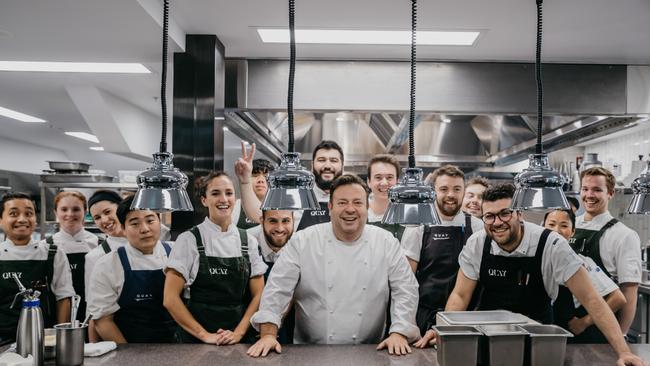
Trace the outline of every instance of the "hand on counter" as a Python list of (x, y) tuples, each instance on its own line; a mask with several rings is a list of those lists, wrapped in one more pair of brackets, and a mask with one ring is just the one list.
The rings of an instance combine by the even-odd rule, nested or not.
[(620, 354), (617, 362), (617, 366), (646, 366), (650, 365), (650, 364), (644, 361), (644, 360), (630, 352), (625, 352)]
[(404, 336), (398, 333), (391, 333), (388, 337), (377, 346), (377, 350), (387, 349), (389, 354), (393, 355), (405, 355), (412, 352), (407, 340)]
[(224, 345), (230, 345), (238, 343), (242, 338), (244, 336), (233, 331), (220, 329), (215, 333), (209, 333), (199, 334), (199, 338), (202, 342), (207, 344)]
[(281, 353), (281, 346), (276, 337), (272, 335), (264, 335), (254, 344), (248, 349), (247, 354), (252, 357), (266, 357), (271, 350), (273, 350), (278, 353)]
[(430, 329), (429, 329), (420, 340), (413, 344), (415, 348), (424, 348), (435, 345), (436, 343), (437, 338), (437, 334), (434, 330)]

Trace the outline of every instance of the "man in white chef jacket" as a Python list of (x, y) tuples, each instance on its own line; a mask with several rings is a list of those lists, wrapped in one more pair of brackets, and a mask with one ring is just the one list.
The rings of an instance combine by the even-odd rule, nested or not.
[[(248, 349), (248, 354), (253, 357), (266, 356), (271, 349), (281, 353), (281, 347), (276, 338), (283, 314), (293, 298), (297, 316), (293, 343), (339, 344), (379, 343), (378, 349), (387, 348), (389, 353), (400, 355), (410, 352), (409, 343), (419, 338), (419, 331), (414, 321), (418, 302), (418, 285), (398, 240), (389, 231), (366, 224), (368, 211), (368, 189), (364, 181), (354, 175), (345, 174), (334, 181), (331, 188), (329, 206), (331, 222), (319, 224), (295, 233), (282, 251), (270, 275), (262, 296), (260, 307), (251, 319), (251, 324), (260, 331), (260, 340)], [(386, 308), (390, 296), (391, 322), (388, 339), (381, 341), (386, 323)]]

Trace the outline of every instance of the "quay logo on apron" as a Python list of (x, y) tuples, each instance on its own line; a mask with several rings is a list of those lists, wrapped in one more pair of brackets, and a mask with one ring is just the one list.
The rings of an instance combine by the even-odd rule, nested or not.
[(145, 301), (149, 301), (153, 300), (153, 294), (149, 293), (150, 294), (136, 294), (135, 299), (136, 302)]
[(508, 270), (492, 269), (488, 269), (488, 272), (489, 276), (496, 277), (506, 277), (507, 271)]
[(210, 275), (228, 275), (228, 269), (226, 268), (209, 268), (209, 271)]
[(19, 279), (22, 278), (22, 272), (5, 272), (3, 273), (2, 274), (2, 278), (6, 280), (14, 279), (13, 278), (13, 274), (16, 274)]
[(449, 233), (433, 233), (432, 235), (432, 239), (436, 241), (441, 240), (449, 240), (450, 238), (450, 237)]
[(75, 270), (77, 269), (77, 265), (79, 264), (75, 263), (70, 263), (70, 268), (71, 270)]
[(313, 216), (325, 216), (326, 214), (326, 210), (312, 210), (314, 211), (310, 211), (310, 215)]

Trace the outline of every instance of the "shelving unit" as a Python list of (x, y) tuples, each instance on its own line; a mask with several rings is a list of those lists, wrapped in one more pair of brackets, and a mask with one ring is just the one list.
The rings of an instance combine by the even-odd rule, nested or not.
[(46, 226), (47, 224), (46, 215), (47, 211), (46, 202), (46, 188), (52, 188), (60, 189), (67, 188), (99, 189), (111, 189), (116, 190), (137, 189), (137, 184), (133, 183), (125, 183), (79, 182), (76, 183), (72, 182), (43, 182), (39, 182), (40, 192), (41, 217), (40, 218), (40, 231), (41, 237), (45, 237)]

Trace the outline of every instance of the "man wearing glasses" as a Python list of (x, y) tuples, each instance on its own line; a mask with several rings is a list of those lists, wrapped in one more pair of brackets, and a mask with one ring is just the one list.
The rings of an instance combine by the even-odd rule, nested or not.
[[(482, 203), (484, 230), (473, 234), (468, 240), (459, 257), (460, 268), (455, 286), (446, 305), (445, 311), (465, 311), (479, 280), (483, 290), (478, 310), (504, 309), (523, 314), (542, 323), (552, 323), (552, 302), (558, 296), (559, 285), (565, 285), (587, 310), (619, 356), (619, 364), (643, 365), (643, 360), (632, 354), (626, 343), (613, 313), (594, 289), (580, 259), (562, 236), (538, 225), (523, 221), (520, 212), (510, 209), (515, 188), (510, 184), (500, 184), (487, 189), (484, 194)], [(436, 335), (430, 329), (421, 340), (416, 343), (416, 347), (424, 347), (432, 342)]]

